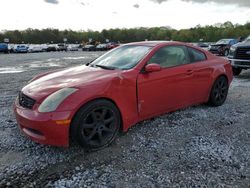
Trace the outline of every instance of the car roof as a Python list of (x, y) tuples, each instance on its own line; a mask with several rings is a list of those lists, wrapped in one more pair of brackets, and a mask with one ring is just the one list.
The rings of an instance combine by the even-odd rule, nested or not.
[(171, 45), (182, 44), (182, 45), (185, 43), (173, 41), (143, 41), (141, 42), (136, 42), (125, 44), (126, 45), (139, 45), (143, 46), (156, 47), (154, 46), (169, 44), (169, 45), (173, 44)]
[(238, 39), (230, 38), (224, 38), (222, 39), (219, 40), (236, 40)]
[(140, 42), (136, 42), (124, 44), (125, 45), (133, 45), (144, 46), (153, 47), (153, 48), (158, 46), (161, 47), (168, 45), (170, 46), (173, 45), (183, 45), (188, 47), (193, 48), (200, 51), (204, 53), (208, 56), (210, 56), (210, 53), (207, 53), (207, 51), (201, 48), (189, 43), (176, 41), (144, 41)]

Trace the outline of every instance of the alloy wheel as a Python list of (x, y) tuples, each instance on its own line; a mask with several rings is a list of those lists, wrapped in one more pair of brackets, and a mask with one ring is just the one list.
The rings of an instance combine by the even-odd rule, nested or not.
[(115, 133), (117, 130), (117, 119), (114, 112), (111, 108), (103, 106), (104, 107), (99, 107), (95, 108), (88, 113), (83, 121), (81, 132), (81, 135), (85, 143), (94, 147), (100, 147), (107, 144), (113, 137)]

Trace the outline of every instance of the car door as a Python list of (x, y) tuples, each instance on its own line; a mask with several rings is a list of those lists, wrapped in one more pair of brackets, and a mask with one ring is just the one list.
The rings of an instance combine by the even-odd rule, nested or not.
[(159, 49), (150, 59), (147, 64), (153, 63), (160, 64), (163, 70), (156, 72), (150, 72), (152, 73), (143, 72), (138, 75), (137, 83), (138, 105), (139, 114), (141, 118), (147, 118), (157, 114), (159, 114), (170, 111), (189, 105), (193, 100), (189, 101), (194, 87), (192, 83), (194, 80), (193, 70), (193, 66), (190, 62), (188, 50), (185, 46), (166, 46)]
[(211, 78), (213, 70), (212, 65), (211, 67), (210, 62), (202, 51), (195, 49), (191, 47), (187, 47), (189, 52), (190, 58), (190, 63), (193, 64), (193, 79), (194, 79), (192, 83), (193, 85), (193, 89), (191, 92), (192, 100), (193, 104), (201, 103), (206, 102), (207, 96), (209, 95), (210, 89), (212, 83), (211, 83), (213, 79)]

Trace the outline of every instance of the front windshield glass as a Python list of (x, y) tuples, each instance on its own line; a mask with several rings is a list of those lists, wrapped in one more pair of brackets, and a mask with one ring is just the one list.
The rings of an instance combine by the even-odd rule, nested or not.
[(250, 42), (250, 34), (245, 40), (245, 42)]
[(230, 39), (222, 39), (217, 42), (215, 43), (218, 44), (229, 44), (230, 43)]
[(151, 47), (146, 46), (132, 45), (124, 45), (109, 52), (96, 59), (96, 60), (91, 63), (91, 66), (110, 67), (114, 69), (120, 69), (125, 70), (133, 68), (149, 51)]

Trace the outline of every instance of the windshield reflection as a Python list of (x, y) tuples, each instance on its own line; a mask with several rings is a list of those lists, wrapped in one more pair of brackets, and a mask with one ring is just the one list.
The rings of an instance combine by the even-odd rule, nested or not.
[(113, 69), (118, 69), (125, 70), (133, 68), (136, 64), (137, 65), (140, 60), (148, 53), (151, 48), (151, 47), (146, 46), (134, 45), (126, 45), (119, 47), (105, 54), (93, 61), (90, 65), (91, 66), (97, 66), (105, 68), (105, 67), (109, 67)]

